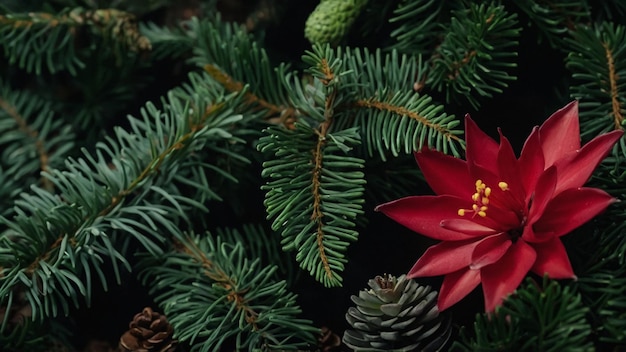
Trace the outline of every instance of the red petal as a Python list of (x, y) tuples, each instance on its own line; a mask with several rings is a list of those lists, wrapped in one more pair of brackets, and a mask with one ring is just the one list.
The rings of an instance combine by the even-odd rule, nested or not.
[(474, 191), (474, 181), (470, 176), (466, 161), (435, 151), (425, 149), (420, 152), (415, 153), (416, 160), (426, 180), (434, 192), (440, 195), (447, 194), (463, 198), (470, 198)]
[(509, 192), (513, 195), (512, 199), (517, 207), (524, 205), (525, 196), (524, 187), (520, 173), (519, 165), (512, 147), (508, 139), (499, 130), (500, 136), (500, 146), (497, 160), (500, 179), (498, 181), (505, 181), (509, 187)]
[(462, 269), (460, 270), (445, 276), (439, 293), (438, 302), (438, 307), (440, 311), (443, 311), (456, 303), (469, 294), (472, 290), (476, 288), (480, 282), (481, 278), (479, 270)]
[(458, 209), (465, 208), (471, 208), (471, 202), (462, 200), (452, 196), (443, 195), (441, 196), (417, 196), (407, 197), (383, 204), (376, 207), (375, 211), (380, 211), (402, 225), (425, 236), (438, 240), (451, 241), (464, 240), (470, 238), (468, 235), (458, 232), (447, 230), (440, 226), (442, 219), (458, 217)]
[(543, 152), (540, 141), (539, 133), (539, 129), (535, 128), (527, 139), (523, 147), (519, 160), (520, 173), (526, 194), (527, 198), (531, 195), (535, 187), (535, 184), (539, 176), (544, 170), (545, 166)]
[(502, 258), (512, 244), (510, 238), (506, 233), (502, 233), (488, 237), (480, 241), (475, 247), (471, 257), (470, 269), (480, 269), (485, 266), (495, 263)]
[(539, 131), (546, 167), (552, 165), (565, 154), (580, 149), (580, 136), (578, 112), (578, 101), (573, 101), (553, 114), (544, 122)]
[(466, 241), (442, 242), (436, 245), (429, 247), (423, 255), (419, 259), (408, 273), (408, 277), (412, 278), (419, 277), (445, 275), (469, 266), (471, 260), (471, 256), (474, 249), (478, 242), (471, 240)]
[(466, 137), (466, 159), (469, 164), (477, 164), (489, 169), (493, 174), (497, 173), (497, 169), (495, 168), (494, 161), (497, 160), (497, 156), (499, 147), (496, 141), (483, 132), (476, 124), (469, 115), (466, 115), (465, 119)]
[(529, 211), (528, 224), (531, 225), (541, 217), (548, 203), (553, 197), (557, 182), (557, 167), (551, 166), (542, 173), (537, 182), (535, 190), (533, 191), (533, 195), (531, 207)]
[(556, 162), (555, 164), (558, 170), (558, 180), (556, 193), (568, 188), (576, 188), (582, 186), (589, 178), (597, 166), (623, 134), (622, 130), (610, 132), (599, 136), (595, 138), (588, 143), (579, 151), (571, 153)]
[(610, 195), (600, 189), (592, 188), (578, 188), (565, 190), (554, 198), (548, 205), (542, 216), (533, 226), (536, 233), (547, 232), (552, 232), (554, 236), (561, 236), (570, 232), (590, 220), (598, 214), (605, 210), (610, 204), (617, 200)]
[(441, 221), (441, 226), (446, 229), (457, 232), (461, 232), (470, 236), (482, 236), (491, 235), (500, 232), (500, 231), (491, 228), (467, 219), (445, 219)]
[(536, 254), (533, 248), (522, 240), (518, 240), (498, 262), (484, 267), (480, 270), (485, 302), (485, 308), (487, 312), (493, 311), (495, 307), (501, 304), (503, 300), (517, 288), (535, 262)]
[(553, 232), (546, 232), (536, 233), (532, 225), (523, 226), (524, 228), (521, 238), (525, 241), (532, 244), (541, 243), (550, 240), (555, 237)]
[(532, 269), (533, 272), (541, 276), (547, 273), (550, 278), (557, 279), (574, 278), (576, 277), (574, 273), (566, 251), (560, 239), (556, 237), (553, 237), (548, 241), (532, 245), (538, 255)]

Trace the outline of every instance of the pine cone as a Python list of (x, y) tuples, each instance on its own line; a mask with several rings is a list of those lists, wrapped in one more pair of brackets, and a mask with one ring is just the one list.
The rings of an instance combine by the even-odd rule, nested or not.
[(318, 337), (318, 347), (319, 351), (324, 352), (328, 352), (332, 351), (335, 347), (339, 347), (341, 344), (341, 340), (339, 336), (333, 332), (327, 327), (323, 326), (320, 331), (320, 335)]
[(305, 36), (312, 44), (319, 43), (331, 43), (333, 46), (338, 44), (348, 32), (353, 23), (360, 14), (368, 0), (322, 0), (310, 15), (306, 21), (304, 30)]
[(174, 352), (178, 341), (172, 339), (173, 328), (169, 323), (166, 316), (153, 311), (150, 307), (145, 307), (142, 312), (135, 315), (129, 326), (130, 329), (121, 336), (119, 344), (119, 350), (123, 352)]
[(353, 295), (351, 299), (358, 306), (349, 308), (345, 318), (353, 329), (346, 330), (342, 338), (343, 343), (356, 351), (398, 350), (413, 351), (438, 351), (444, 349), (450, 339), (451, 333), (450, 319), (440, 316), (436, 303), (438, 291), (433, 291), (430, 286), (420, 286), (413, 280), (408, 280), (404, 274), (398, 278), (389, 275), (384, 277), (378, 276), (367, 283), (372, 288), (368, 290), (361, 290), (358, 297)]

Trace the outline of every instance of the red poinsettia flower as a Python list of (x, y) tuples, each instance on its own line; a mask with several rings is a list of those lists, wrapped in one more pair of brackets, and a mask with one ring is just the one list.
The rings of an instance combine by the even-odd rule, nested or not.
[(622, 135), (624, 131), (615, 131), (598, 136), (581, 148), (577, 102), (573, 102), (552, 115), (542, 126), (534, 129), (524, 144), (520, 157), (516, 158), (510, 142), (500, 133), (500, 144), (479, 129), (469, 116), (465, 118), (466, 140), (466, 161), (431, 150), (424, 150), (415, 154), (419, 166), (436, 196), (411, 196), (381, 205), (375, 208), (411, 230), (442, 242), (430, 247), (407, 274), (410, 278), (445, 275), (439, 295), (438, 308), (444, 310), (456, 303), (482, 283), (486, 311), (492, 311), (511, 293), (516, 289), (529, 271), (556, 279), (575, 278), (569, 259), (560, 238), (606, 209), (615, 199), (600, 189), (582, 187), (596, 167)]

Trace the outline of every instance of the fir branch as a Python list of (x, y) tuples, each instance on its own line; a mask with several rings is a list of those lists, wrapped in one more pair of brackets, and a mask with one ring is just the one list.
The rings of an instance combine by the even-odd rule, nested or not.
[(302, 59), (311, 66), (308, 70), (314, 78), (317, 93), (312, 99), (306, 96), (302, 87), (294, 81), (292, 99), (307, 118), (302, 118), (294, 124), (295, 129), (290, 130), (276, 126), (267, 130), (270, 135), (260, 138), (258, 146), (260, 150), (271, 152), (276, 159), (264, 162), (263, 176), (272, 178), (263, 188), (267, 190), (265, 203), (268, 216), (274, 218), (272, 226), (274, 230), (281, 230), (284, 250), (297, 250), (296, 260), (318, 280), (327, 286), (339, 286), (342, 280), (338, 272), (343, 270), (346, 260), (343, 253), (350, 242), (356, 240), (358, 233), (353, 229), (356, 216), (362, 214), (364, 174), (358, 170), (363, 168), (363, 160), (346, 154), (361, 141), (356, 128), (338, 129), (333, 125), (342, 102), (339, 96), (345, 72), (341, 70), (342, 60), (327, 46), (314, 46), (314, 51), (308, 52)]
[(77, 23), (86, 23), (93, 27), (96, 27), (103, 34), (105, 38), (111, 38), (129, 50), (137, 52), (151, 50), (151, 44), (149, 40), (139, 32), (134, 14), (112, 8), (106, 9), (86, 10), (78, 8), (70, 12), (69, 16)]
[(459, 156), (464, 143), (459, 137), (463, 132), (457, 128), (461, 123), (454, 116), (446, 114), (442, 106), (434, 103), (431, 97), (414, 92), (410, 82), (424, 81), (426, 68), (420, 57), (416, 58), (406, 55), (401, 55), (395, 50), (383, 56), (379, 50), (372, 54), (368, 50), (346, 49), (345, 53), (339, 54), (344, 64), (344, 72), (343, 79), (352, 91), (349, 98), (344, 98), (345, 103), (339, 109), (346, 112), (341, 119), (337, 119), (336, 128), (358, 127), (369, 156), (377, 152), (384, 162), (388, 153), (398, 157), (400, 152), (410, 153), (426, 146)]
[(291, 115), (289, 100), (289, 93), (285, 84), (285, 79), (289, 74), (289, 65), (284, 63), (273, 65), (265, 49), (260, 46), (256, 39), (241, 26), (235, 24), (223, 23), (218, 17), (212, 20), (206, 19), (201, 20), (193, 19), (187, 24), (190, 28), (189, 33), (195, 37), (194, 56), (191, 61), (201, 67), (209, 67), (210, 74), (218, 80), (229, 84), (230, 88), (238, 90), (243, 86), (247, 87), (249, 91), (255, 98), (254, 100), (257, 104), (261, 101), (265, 105), (277, 108), (277, 113)]
[(292, 258), (284, 255), (280, 246), (280, 242), (276, 240), (275, 234), (261, 225), (243, 224), (240, 229), (234, 228), (217, 228), (214, 232), (216, 236), (229, 243), (243, 243), (246, 257), (260, 259), (262, 265), (267, 266), (272, 265), (277, 267), (275, 278), (277, 280), (285, 280), (290, 288), (298, 277), (300, 273), (294, 265)]
[(358, 135), (355, 130), (337, 131), (326, 134), (325, 141), (321, 140), (320, 130), (313, 129), (301, 121), (296, 123), (294, 131), (274, 126), (266, 131), (270, 134), (258, 140), (260, 151), (271, 151), (277, 159), (265, 161), (263, 175), (271, 180), (262, 188), (267, 191), (265, 204), (269, 218), (273, 218), (272, 229), (281, 230), (283, 250), (297, 250), (296, 259), (302, 268), (308, 270), (312, 276), (327, 286), (336, 286), (342, 284), (339, 272), (343, 270), (345, 261), (344, 254), (349, 242), (356, 240), (358, 233), (353, 230), (355, 218), (362, 213), (361, 207), (364, 181), (364, 174), (358, 170), (364, 167), (362, 159), (339, 154), (342, 150), (358, 142)]
[(283, 83), (289, 65), (283, 64), (273, 67), (265, 50), (259, 47), (252, 35), (248, 34), (243, 27), (223, 22), (218, 17), (211, 20), (194, 18), (180, 25), (186, 28), (173, 30), (161, 29), (153, 24), (143, 26), (142, 31), (156, 44), (156, 57), (175, 56), (187, 50), (194, 49), (194, 56), (191, 61), (202, 67), (213, 79), (222, 84), (227, 91), (245, 94), (245, 103), (256, 112), (263, 112), (262, 116), (264, 120), (273, 124), (284, 124), (289, 127), (297, 118), (297, 111), (288, 103), (287, 92)]
[(304, 346), (314, 340), (313, 333), (317, 331), (309, 321), (296, 318), (300, 311), (295, 300), (297, 296), (288, 292), (284, 281), (275, 281), (271, 278), (277, 268), (273, 266), (261, 266), (259, 259), (249, 260), (245, 257), (243, 243), (224, 242), (219, 236), (215, 240), (208, 234), (203, 237), (193, 235), (180, 240), (165, 257), (165, 261), (149, 255), (143, 255), (141, 276), (146, 284), (152, 283), (150, 291), (156, 296), (175, 329), (175, 337), (192, 345), (192, 351), (211, 351), (231, 344), (235, 350), (260, 348), (291, 349)]
[(599, 134), (612, 130), (623, 128), (626, 99), (626, 92), (623, 88), (626, 84), (626, 57), (625, 53), (626, 27), (607, 23), (594, 26), (579, 26), (567, 42), (572, 50), (567, 58), (566, 66), (572, 73), (573, 81), (571, 89), (571, 96), (580, 100), (581, 137), (589, 139)]
[[(438, 144), (436, 145), (436, 149), (443, 149), (444, 152), (447, 152), (446, 145), (448, 144), (453, 145), (456, 143), (460, 144), (464, 141), (449, 129), (449, 127), (454, 125), (443, 126), (441, 123), (437, 123), (416, 111), (413, 111), (405, 106), (394, 105), (388, 102), (378, 100), (374, 98), (356, 100), (356, 106), (369, 109), (373, 109), (393, 115), (414, 120), (426, 129), (442, 135), (447, 144)], [(426, 140), (422, 138), (417, 140), (421, 143), (413, 146), (413, 150), (418, 150), (422, 148), (425, 141)], [(395, 152), (394, 148), (391, 150)]]
[(274, 104), (264, 99), (245, 89), (245, 85), (241, 82), (235, 80), (226, 73), (215, 66), (211, 64), (206, 64), (204, 69), (211, 77), (224, 86), (225, 89), (230, 92), (244, 92), (244, 101), (253, 108), (263, 111), (263, 115), (266, 121), (275, 124), (281, 124), (289, 128), (293, 128), (293, 124), (297, 118), (297, 110), (290, 106)]
[(145, 181), (159, 171), (162, 164), (174, 154), (186, 147), (188, 147), (192, 139), (196, 136), (198, 132), (204, 128), (208, 118), (214, 116), (216, 112), (222, 109), (222, 104), (215, 105), (206, 107), (201, 118), (196, 121), (190, 119), (187, 132), (179, 136), (157, 155), (153, 157), (152, 161), (129, 183), (129, 185), (121, 189), (115, 194), (112, 197), (109, 205), (108, 205), (98, 213), (98, 216), (106, 216), (130, 195), (134, 192), (136, 188), (145, 183)]
[[(14, 90), (0, 81), (0, 145), (1, 153), (0, 164), (5, 171), (5, 177), (30, 183), (39, 184), (47, 190), (52, 191), (54, 186), (47, 178), (40, 176), (51, 168), (60, 166), (68, 153), (73, 148), (75, 136), (71, 127), (53, 113), (52, 105), (26, 91)], [(15, 193), (19, 192), (20, 188), (16, 188)]]
[(597, 263), (589, 268), (579, 276), (579, 278), (575, 284), (576, 289), (582, 294), (583, 300), (590, 309), (590, 315), (593, 326), (593, 330), (596, 335), (598, 351), (600, 350), (603, 343), (611, 344), (622, 347), (626, 347), (626, 333), (623, 328), (626, 323), (626, 314), (624, 308), (626, 304), (626, 266), (615, 259), (608, 259)]
[(324, 158), (322, 150), (326, 143), (329, 128), (333, 119), (333, 109), (337, 92), (336, 87), (330, 86), (335, 78), (335, 74), (324, 57), (319, 64), (322, 77), (317, 78), (331, 91), (327, 93), (324, 106), (324, 120), (315, 131), (318, 137), (313, 152), (312, 151), (314, 164), (312, 172), (312, 188), (311, 192), (313, 197), (313, 209), (311, 217), (312, 221), (317, 224), (316, 239), (319, 255), (327, 280), (331, 282), (335, 281), (333, 278), (334, 275), (331, 269), (324, 244), (324, 238), (325, 234), (323, 230), (324, 224), (323, 220), (324, 214), (322, 210), (321, 193), (321, 181)]
[[(10, 331), (3, 329), (4, 333), (0, 333), (0, 342), (3, 352), (21, 352), (25, 351), (34, 352), (50, 352), (53, 345), (61, 350), (65, 350), (69, 345), (68, 341), (71, 335), (69, 330), (58, 322), (51, 319), (43, 323), (33, 322), (27, 317), (22, 317), (23, 321), (13, 321), (12, 324), (16, 324), (20, 328), (15, 328)], [(4, 322), (8, 319), (15, 318), (15, 316), (10, 317), (10, 314), (3, 315), (7, 312), (0, 312), (0, 319)]]
[(139, 23), (139, 30), (142, 35), (145, 36), (152, 46), (151, 56), (158, 60), (169, 58), (183, 58), (192, 52), (195, 41), (193, 34), (189, 32), (189, 28), (185, 28), (187, 20), (178, 24), (178, 26), (171, 28), (160, 26), (152, 22), (144, 23)]
[(508, 72), (516, 64), (512, 59), (518, 55), (514, 50), (518, 43), (517, 39), (520, 32), (516, 14), (507, 12), (504, 7), (494, 2), (470, 5), (466, 9), (456, 10), (449, 26), (450, 30), (431, 58), (432, 67), (429, 72), (426, 84), (433, 89), (440, 91), (445, 90), (447, 102), (456, 101), (462, 102), (467, 101), (476, 109), (480, 103), (477, 97), (492, 97), (494, 93), (501, 93), (503, 88), (508, 86), (508, 82), (517, 79)]
[[(393, 12), (393, 16), (388, 21), (396, 26), (389, 35), (396, 40), (389, 48), (397, 50), (400, 52), (414, 55), (421, 54), (431, 54), (437, 43), (441, 41), (444, 35), (443, 28), (438, 24), (449, 21), (446, 17), (450, 10), (446, 8), (447, 2), (434, 0), (422, 1), (410, 1), (406, 0), (399, 3)], [(448, 10), (444, 12), (444, 8)]]
[(580, 294), (576, 293), (570, 286), (562, 286), (557, 282), (544, 277), (542, 285), (529, 278), (524, 285), (504, 301), (503, 305), (492, 314), (477, 314), (472, 337), (465, 328), (461, 330), (460, 339), (452, 346), (451, 351), (501, 351), (505, 350), (526, 351), (593, 351), (589, 338), (590, 328), (585, 316), (588, 312), (588, 308), (583, 304)]
[[(14, 119), (20, 131), (26, 135), (31, 139), (35, 140), (35, 149), (38, 156), (41, 172), (48, 172), (48, 154), (46, 149), (42, 140), (38, 138), (38, 133), (28, 125), (25, 119), (18, 113), (13, 105), (11, 105), (0, 96), (0, 108), (4, 110), (8, 115)], [(53, 191), (53, 184), (47, 178), (41, 177), (41, 183), (46, 190)]]
[[(611, 345), (618, 349), (626, 346), (626, 332), (623, 328), (626, 324), (626, 258), (623, 254), (626, 250), (626, 209), (622, 202), (609, 207), (605, 213), (594, 221), (594, 228), (589, 231), (582, 231), (578, 236), (571, 239), (567, 250), (576, 249), (578, 252), (579, 262), (575, 268), (578, 278), (572, 285), (582, 294), (583, 301), (590, 309), (590, 315), (597, 351), (606, 349)], [(619, 149), (615, 147), (612, 153), (600, 166), (592, 177), (591, 184), (596, 187), (601, 187), (618, 199), (623, 200), (626, 196), (626, 173), (624, 169), (623, 142)]]
[(248, 290), (237, 290), (238, 286), (235, 278), (229, 276), (204, 253), (200, 249), (189, 237), (185, 242), (179, 242), (177, 246), (176, 250), (188, 256), (194, 261), (200, 264), (203, 269), (203, 273), (218, 286), (226, 292), (226, 301), (234, 303), (235, 309), (243, 315), (246, 323), (250, 325), (249, 329), (253, 331), (260, 330), (257, 322), (259, 314), (254, 308), (249, 305), (245, 296)]
[(36, 12), (17, 14), (0, 15), (0, 34), (4, 39), (1, 44), (10, 63), (39, 75), (44, 67), (53, 73), (66, 69), (71, 75), (76, 75), (77, 71), (85, 67), (84, 63), (79, 52), (88, 48), (76, 50), (76, 37), (83, 26), (87, 26), (96, 34), (109, 41), (112, 45), (119, 62), (126, 51), (142, 51), (151, 49), (151, 43), (143, 36), (139, 32), (133, 15), (116, 9), (108, 9), (88, 10), (80, 8), (62, 10), (59, 14)]
[(558, 0), (516, 0), (512, 1), (524, 12), (527, 14), (540, 31), (540, 39), (544, 37), (553, 48), (565, 48), (564, 43), (568, 32), (574, 30), (577, 24), (587, 22), (590, 18), (590, 7), (586, 2), (582, 1)]
[[(26, 297), (33, 311), (33, 320), (40, 320), (69, 312), (68, 300), (77, 307), (82, 297), (89, 303), (91, 294), (91, 278), (94, 272), (106, 288), (107, 283), (101, 267), (105, 259), (111, 261), (116, 278), (120, 281), (119, 264), (131, 269), (123, 251), (130, 238), (135, 238), (152, 256), (163, 252), (160, 244), (165, 241), (165, 234), (182, 237), (179, 222), (188, 220), (183, 207), (204, 207), (191, 198), (181, 194), (164, 192), (160, 182), (172, 187), (166, 178), (159, 180), (159, 172), (167, 174), (189, 155), (213, 141), (236, 140), (226, 129), (242, 118), (232, 110), (240, 103), (240, 96), (234, 94), (224, 98), (222, 89), (204, 76), (202, 80), (190, 78), (194, 90), (174, 89), (164, 101), (165, 111), (160, 111), (150, 103), (142, 112), (143, 120), (130, 118), (130, 132), (117, 128), (114, 139), (98, 144), (94, 156), (85, 151), (83, 159), (68, 159), (65, 165), (66, 171), (52, 170), (46, 175), (57, 189), (57, 196), (36, 187), (32, 189), (33, 194), (25, 194), (16, 203), (16, 216), (11, 220), (2, 217), (0, 222), (8, 228), (0, 235), (0, 265), (3, 274), (0, 278), (0, 295), (3, 305), (10, 309), (10, 294), (18, 284), (26, 284)], [(160, 203), (152, 203), (149, 198), (156, 195)], [(208, 192), (204, 186), (194, 192)]]
[(602, 43), (606, 53), (607, 63), (609, 74), (610, 93), (611, 101), (612, 113), (615, 126), (615, 129), (621, 129), (624, 121), (622, 113), (622, 105), (619, 99), (618, 84), (617, 85), (618, 76), (616, 73), (615, 63), (613, 51), (608, 47), (606, 43)]
[(597, 23), (606, 20), (612, 20), (618, 22), (626, 13), (626, 5), (623, 1), (617, 0), (610, 0), (608, 1), (604, 1), (600, 3), (595, 4), (591, 9), (593, 17)]

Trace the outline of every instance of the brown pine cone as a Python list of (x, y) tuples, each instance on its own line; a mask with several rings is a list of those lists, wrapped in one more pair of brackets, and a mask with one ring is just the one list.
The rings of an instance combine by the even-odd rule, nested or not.
[(332, 351), (336, 347), (341, 346), (341, 338), (327, 327), (323, 326), (318, 337), (318, 347), (321, 352), (328, 352)]
[(165, 316), (153, 311), (150, 307), (145, 307), (142, 312), (135, 315), (129, 326), (130, 329), (121, 336), (118, 349), (123, 352), (174, 352), (179, 341), (172, 339), (173, 329)]

